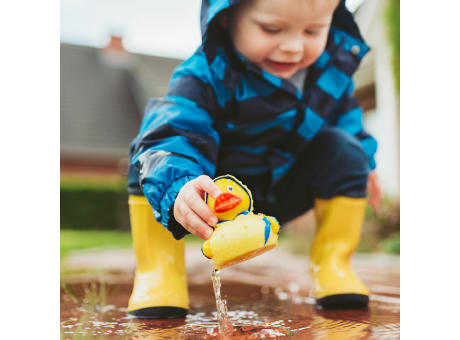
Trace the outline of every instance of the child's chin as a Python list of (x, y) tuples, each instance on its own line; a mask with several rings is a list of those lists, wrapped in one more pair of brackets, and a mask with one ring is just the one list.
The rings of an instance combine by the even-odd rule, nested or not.
[(277, 76), (281, 78), (284, 79), (288, 79), (292, 77), (296, 72), (290, 72), (288, 73), (284, 73)]
[(278, 71), (267, 68), (264, 68), (265, 71), (269, 72), (269, 73), (278, 77), (282, 79), (288, 79), (293, 76), (296, 72), (298, 70), (288, 71)]

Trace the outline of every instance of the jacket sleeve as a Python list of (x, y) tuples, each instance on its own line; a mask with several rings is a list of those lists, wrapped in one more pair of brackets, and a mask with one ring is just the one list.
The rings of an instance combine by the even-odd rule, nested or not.
[(171, 232), (176, 239), (180, 239), (188, 233), (172, 216), (172, 208), (177, 195), (184, 184), (201, 175), (205, 174), (211, 177), (215, 174), (220, 138), (214, 127), (214, 114), (217, 109), (216, 95), (212, 85), (211, 76), (207, 71), (206, 64), (199, 65), (204, 61), (196, 60), (192, 58), (177, 67), (172, 76), (167, 95), (161, 99), (152, 99), (147, 106), (139, 133), (131, 145), (133, 151), (130, 164), (139, 170), (139, 183), (145, 196), (153, 208), (153, 213), (156, 219)]
[(364, 130), (363, 123), (363, 111), (359, 106), (357, 101), (352, 94), (354, 87), (352, 79), (344, 95), (341, 99), (340, 106), (339, 104), (340, 109), (335, 116), (334, 126), (343, 130), (354, 136), (359, 140), (362, 147), (369, 160), (369, 165), (371, 170), (376, 169), (376, 164), (374, 156), (377, 150), (377, 141), (369, 134)]

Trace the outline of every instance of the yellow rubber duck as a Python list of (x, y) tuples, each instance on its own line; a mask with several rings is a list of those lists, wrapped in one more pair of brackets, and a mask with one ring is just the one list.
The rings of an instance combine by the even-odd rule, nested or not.
[(279, 224), (276, 218), (262, 214), (254, 214), (252, 194), (248, 188), (236, 178), (230, 175), (224, 175), (214, 179), (215, 184), (219, 187), (222, 192), (215, 200), (206, 194), (205, 201), (218, 218), (218, 222), (211, 237), (203, 243), (202, 250), (203, 254), (208, 258), (212, 260), (216, 269), (221, 269), (236, 264), (254, 257), (274, 248), (277, 244), (278, 240)]

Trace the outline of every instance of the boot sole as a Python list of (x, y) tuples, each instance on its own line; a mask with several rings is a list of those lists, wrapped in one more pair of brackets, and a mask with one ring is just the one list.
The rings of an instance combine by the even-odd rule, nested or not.
[(177, 307), (161, 306), (163, 307), (151, 307), (130, 311), (129, 310), (128, 315), (138, 318), (143, 319), (168, 319), (185, 318), (189, 310), (183, 308)]
[(364, 308), (368, 305), (369, 301), (369, 297), (367, 295), (357, 294), (339, 294), (335, 295), (331, 295), (316, 300), (317, 305), (323, 308), (328, 309), (357, 309)]

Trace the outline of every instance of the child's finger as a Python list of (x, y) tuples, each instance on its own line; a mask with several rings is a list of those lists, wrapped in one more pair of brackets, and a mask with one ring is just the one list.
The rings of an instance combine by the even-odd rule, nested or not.
[(370, 202), (373, 209), (376, 210), (377, 208), (377, 201), (375, 196), (374, 194), (371, 198), (371, 202)]
[(380, 204), (380, 193), (376, 190), (375, 189), (372, 193), (371, 200), (371, 205), (375, 211), (377, 210)]
[(190, 191), (184, 196), (184, 200), (187, 206), (192, 210), (203, 220), (209, 225), (213, 226), (217, 224), (218, 219), (209, 208), (205, 203), (202, 197), (200, 197), (198, 193), (194, 191)]
[(216, 198), (221, 192), (221, 191), (210, 177), (205, 175), (201, 175), (203, 176), (199, 176), (196, 180), (196, 185), (197, 189), (202, 190), (208, 193), (211, 197)]
[(380, 187), (377, 188), (376, 197), (376, 206), (379, 207), (381, 203), (382, 197), (382, 192)]
[(376, 210), (379, 206), (381, 201), (382, 194), (380, 185), (376, 180), (374, 184), (373, 193), (375, 204), (375, 208)]
[(367, 191), (368, 195), (368, 204), (374, 209), (372, 210), (376, 210), (376, 200), (374, 188), (371, 186), (369, 186)]
[(207, 240), (212, 235), (213, 229), (208, 225), (188, 207), (184, 206), (182, 213), (183, 219), (182, 225), (189, 231), (193, 234), (202, 239)]

